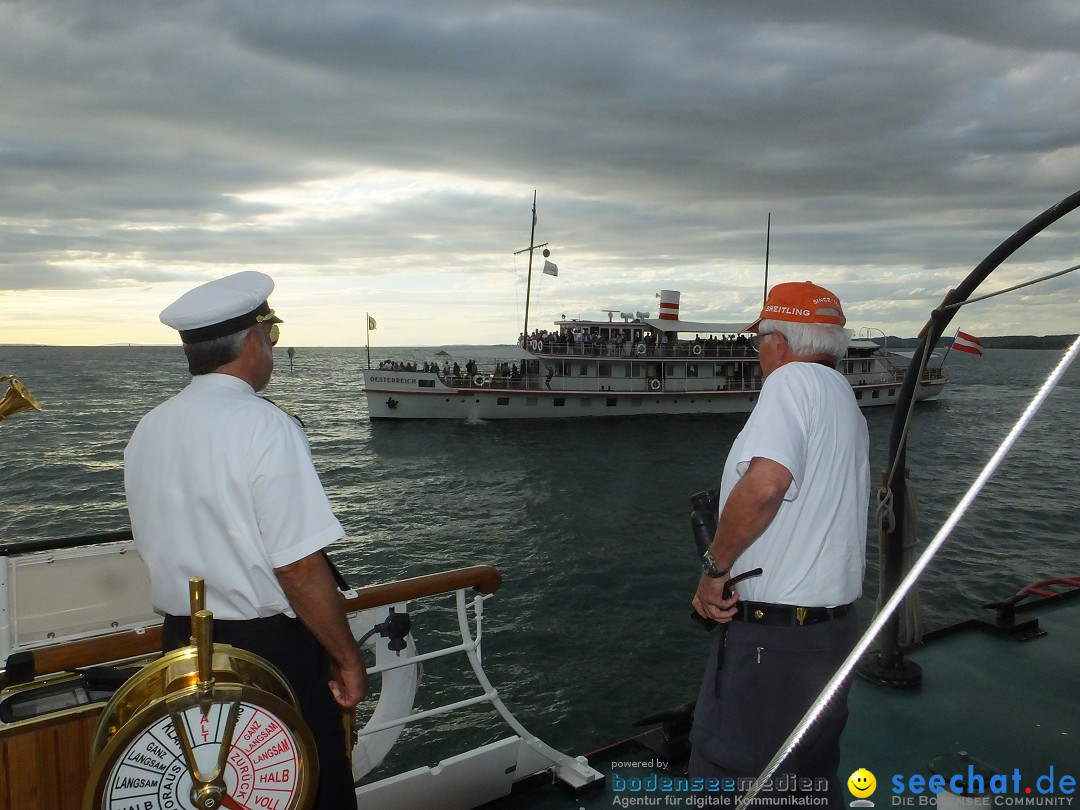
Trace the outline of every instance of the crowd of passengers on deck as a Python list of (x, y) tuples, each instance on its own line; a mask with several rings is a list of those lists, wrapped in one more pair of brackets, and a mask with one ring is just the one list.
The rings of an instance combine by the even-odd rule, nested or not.
[(746, 334), (711, 335), (704, 338), (697, 334), (693, 340), (679, 340), (674, 333), (662, 333), (648, 332), (641, 334), (641, 329), (615, 331), (612, 335), (586, 329), (579, 329), (554, 332), (537, 328), (527, 337), (523, 334), (519, 334), (519, 344), (524, 349), (550, 354), (628, 356), (632, 354), (670, 356), (736, 356), (753, 354), (751, 341)]

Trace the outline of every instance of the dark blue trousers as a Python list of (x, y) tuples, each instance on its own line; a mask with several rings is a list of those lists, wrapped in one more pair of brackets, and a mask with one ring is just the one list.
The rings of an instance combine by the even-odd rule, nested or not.
[[(693, 749), (689, 767), (690, 777), (752, 779), (760, 775), (857, 642), (859, 633), (854, 610), (841, 618), (808, 626), (765, 626), (733, 620), (726, 636), (722, 667), (717, 667), (719, 644), (714, 645), (698, 697), (691, 737)], [(845, 807), (839, 774), (840, 737), (847, 720), (848, 681), (776, 772), (771, 787), (772, 792), (828, 794), (830, 807)]]

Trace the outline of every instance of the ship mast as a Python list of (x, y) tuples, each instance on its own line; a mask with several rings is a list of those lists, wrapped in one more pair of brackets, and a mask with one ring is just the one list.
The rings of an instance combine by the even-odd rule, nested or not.
[[(535, 234), (535, 228), (537, 223), (536, 204), (536, 190), (534, 190), (534, 196), (532, 210), (532, 220), (530, 236), (530, 247), (515, 252), (514, 256), (528, 251), (529, 255), (527, 290), (523, 334), (526, 340), (528, 337), (528, 327), (529, 311), (531, 292), (531, 282), (533, 253), (535, 249), (544, 247), (549, 243), (543, 243), (537, 246), (534, 242)], [(544, 255), (550, 255), (545, 250)]]

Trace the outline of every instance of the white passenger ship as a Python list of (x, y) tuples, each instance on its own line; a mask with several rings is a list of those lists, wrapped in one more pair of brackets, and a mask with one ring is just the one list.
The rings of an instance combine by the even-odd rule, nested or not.
[[(363, 372), (369, 419), (446, 419), (475, 420), (689, 414), (740, 414), (752, 410), (763, 382), (757, 356), (745, 327), (750, 323), (702, 323), (679, 319), (680, 291), (661, 290), (659, 318), (651, 318), (649, 313), (621, 313), (618, 321), (610, 310), (607, 320), (557, 320), (557, 331), (534, 332), (482, 369), (430, 364), (428, 371), (370, 368)], [(893, 362), (900, 357), (870, 339), (868, 329), (853, 341), (838, 368), (849, 380), (861, 407), (895, 404), (906, 368)], [(925, 368), (916, 393), (919, 400), (936, 398), (948, 380), (940, 361)]]

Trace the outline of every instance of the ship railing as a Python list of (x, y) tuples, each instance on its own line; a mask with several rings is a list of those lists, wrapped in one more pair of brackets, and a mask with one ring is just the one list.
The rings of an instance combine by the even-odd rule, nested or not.
[[(515, 780), (546, 770), (575, 790), (603, 778), (583, 757), (572, 757), (554, 749), (529, 732), (511, 712), (485, 672), (482, 661), (484, 606), (501, 584), (500, 572), (489, 566), (476, 566), (356, 590), (355, 594), (347, 594), (349, 607), (361, 609), (349, 617), (355, 633), (380, 622), (380, 611), (389, 610), (384, 619), (405, 608), (408, 600), (452, 595), (455, 605), (458, 642), (418, 654), (410, 636), (403, 655), (390, 651), (390, 639), (380, 639), (376, 646), (376, 664), (368, 669), (369, 676), (381, 675), (382, 685), (379, 703), (357, 738), (353, 754), (354, 776), (360, 778), (379, 762), (404, 726), (437, 718), (478, 705), (490, 705), (513, 734), (497, 742), (475, 748), (432, 767), (422, 767), (361, 786), (357, 793), (359, 805), (409, 809), (418, 806), (471, 807), (507, 794)], [(477, 693), (416, 712), (401, 697), (419, 678), (420, 665), (426, 661), (463, 655)], [(469, 785), (468, 794), (454, 795)]]
[(450, 387), (464, 389), (526, 390), (545, 390), (544, 378), (533, 375), (527, 375), (515, 378), (508, 378), (488, 373), (480, 373), (472, 377), (464, 376), (454, 376), (443, 378), (443, 382)]
[(760, 390), (763, 381), (761, 377), (752, 376), (744, 377), (686, 377), (644, 378), (644, 394), (656, 393), (705, 394), (727, 391), (751, 392)]
[[(929, 367), (928, 365), (923, 371), (920, 377), (920, 382), (927, 382), (947, 379), (945, 368), (940, 366)], [(907, 372), (907, 368), (894, 366), (890, 364), (890, 366), (887, 372), (889, 382), (900, 384), (902, 383)]]
[[(754, 391), (760, 389), (763, 380), (759, 376), (681, 377), (670, 377), (662, 378), (645, 376), (631, 377), (584, 377), (568, 376), (553, 378), (563, 384), (569, 379), (573, 384), (569, 387), (557, 385), (550, 389), (544, 376), (529, 375), (524, 378), (500, 381), (486, 376), (480, 384), (472, 380), (462, 380), (460, 388), (467, 389), (516, 392), (543, 391), (555, 393), (572, 391), (576, 393), (587, 390), (599, 395), (616, 391), (623, 393), (632, 392), (647, 394), (666, 392), (683, 393), (707, 393), (721, 391)], [(594, 389), (583, 389), (585, 380), (600, 386)]]
[(604, 342), (585, 344), (550, 341), (526, 341), (525, 349), (540, 356), (598, 358), (609, 357), (616, 358), (712, 360), (720, 359), (735, 360), (757, 359), (757, 355), (748, 342), (701, 342), (669, 344), (657, 344), (653, 342), (623, 343)]

